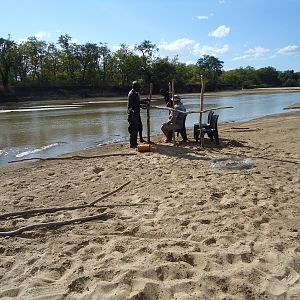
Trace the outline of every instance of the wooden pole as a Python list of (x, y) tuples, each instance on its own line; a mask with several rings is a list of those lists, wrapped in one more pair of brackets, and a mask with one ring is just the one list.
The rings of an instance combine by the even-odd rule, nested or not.
[(200, 108), (199, 121), (200, 139), (200, 145), (202, 149), (204, 145), (204, 138), (202, 124), (203, 107), (204, 97), (204, 90), (205, 86), (204, 85), (203, 77), (201, 74), (201, 86), (200, 103)]
[[(171, 95), (173, 100), (172, 102), (172, 106), (173, 110), (175, 110), (175, 106), (174, 102), (175, 104), (174, 97), (175, 93), (174, 84), (174, 80), (172, 80), (172, 84), (171, 91), (172, 91)], [(175, 147), (176, 142), (175, 131), (175, 124), (173, 120), (172, 125), (172, 134), (173, 144)], [(174, 115), (175, 111), (173, 111), (172, 116), (173, 114), (173, 118), (174, 120)]]
[(224, 106), (211, 108), (202, 110), (201, 112), (200, 110), (194, 111), (186, 111), (176, 110), (172, 108), (168, 107), (164, 107), (152, 105), (151, 104), (150, 108), (157, 109), (159, 109), (171, 111), (177, 111), (183, 114), (190, 114), (195, 113), (200, 114), (198, 113), (203, 113), (216, 110), (231, 108), (235, 108), (234, 107), (230, 106)]
[(151, 82), (150, 84), (149, 99), (148, 98), (149, 103), (147, 109), (147, 142), (150, 143), (150, 109), (152, 94), (152, 89), (153, 87)]

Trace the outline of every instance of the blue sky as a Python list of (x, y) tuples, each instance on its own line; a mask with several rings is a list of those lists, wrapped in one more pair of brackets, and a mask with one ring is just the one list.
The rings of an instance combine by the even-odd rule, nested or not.
[(57, 42), (59, 35), (68, 34), (78, 43), (105, 43), (114, 52), (121, 43), (131, 46), (149, 40), (159, 47), (159, 55), (163, 57), (178, 55), (180, 61), (186, 63), (194, 63), (205, 54), (212, 55), (223, 61), (225, 70), (249, 66), (256, 68), (271, 66), (280, 71), (292, 70), (300, 72), (300, 0), (149, 0), (10, 0), (1, 0), (0, 37), (7, 38), (9, 33), (14, 41), (19, 42), (31, 36), (50, 42)]

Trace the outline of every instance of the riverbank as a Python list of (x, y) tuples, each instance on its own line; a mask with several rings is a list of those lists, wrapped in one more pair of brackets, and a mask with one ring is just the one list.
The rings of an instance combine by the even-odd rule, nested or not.
[[(233, 90), (227, 91), (211, 92), (207, 92), (203, 95), (208, 96), (234, 96), (250, 94), (257, 94), (276, 93), (285, 93), (300, 92), (300, 87), (282, 87), (278, 88), (261, 88), (249, 89)], [(200, 96), (200, 93), (196, 93), (192, 94), (182, 94), (185, 95), (189, 95)]]
[[(299, 198), (300, 187), (299, 168), (299, 158), (300, 112), (293, 112), (240, 123), (227, 123), (220, 126), (221, 145), (216, 146), (205, 139), (205, 148), (201, 149), (194, 141), (179, 143), (177, 147), (163, 143), (163, 136), (153, 137), (154, 144), (151, 152), (139, 153), (122, 144), (115, 144), (54, 159), (13, 163), (1, 168), (0, 182), (1, 196), (0, 213), (26, 211), (30, 209), (81, 205), (99, 201), (94, 205), (79, 209), (28, 215), (0, 220), (1, 232), (39, 223), (70, 220), (98, 214), (97, 220), (52, 228), (34, 228), (12, 237), (1, 237), (0, 254), (0, 298), (15, 299), (99, 299), (138, 299), (275, 299), (300, 297)], [(222, 170), (211, 166), (212, 160), (232, 156), (243, 158), (250, 168)], [(232, 161), (227, 163), (227, 167), (235, 167)]]
[[(87, 91), (79, 93), (65, 93), (59, 89), (56, 93), (54, 90), (51, 94), (43, 94), (27, 96), (16, 96), (13, 98), (6, 99), (5, 97), (0, 97), (0, 104), (5, 104), (17, 102), (36, 101), (52, 100), (55, 101), (64, 101), (68, 100), (81, 101), (84, 99), (84, 101), (105, 101), (108, 99), (115, 101), (127, 101), (127, 92), (117, 93), (112, 91), (105, 95), (101, 95), (101, 93), (92, 92), (88, 93)], [(276, 93), (287, 93), (300, 92), (300, 87), (281, 87), (279, 88), (263, 88), (249, 89), (235, 90), (212, 92), (205, 92), (204, 95), (209, 97), (212, 96), (235, 96), (249, 94)], [(181, 93), (182, 96), (189, 97), (200, 97), (200, 86), (199, 89), (199, 93)], [(153, 94), (153, 99), (160, 100), (158, 99), (163, 99), (161, 95)], [(149, 94), (145, 93), (141, 93), (141, 98), (147, 98)]]

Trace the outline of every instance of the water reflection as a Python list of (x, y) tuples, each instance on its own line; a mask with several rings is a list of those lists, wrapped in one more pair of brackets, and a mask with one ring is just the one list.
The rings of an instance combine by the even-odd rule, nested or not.
[[(126, 101), (117, 102), (112, 99), (106, 99), (112, 101), (100, 101), (80, 102), (80, 106), (72, 100), (60, 101), (29, 102), (0, 107), (0, 144), (0, 165), (20, 157), (47, 157), (97, 146), (97, 145), (114, 141), (123, 141), (128, 139), (126, 107)], [(205, 108), (221, 106), (233, 106), (233, 109), (218, 110), (220, 122), (248, 120), (270, 114), (281, 113), (285, 107), (299, 101), (299, 93), (260, 94), (218, 97), (205, 97)], [(160, 126), (168, 117), (168, 112), (164, 110), (151, 110), (151, 134), (160, 133)], [(199, 97), (187, 98), (182, 101), (188, 110), (199, 110)], [(198, 122), (199, 114), (189, 114), (187, 120), (187, 127), (192, 128), (194, 123)], [(142, 118), (144, 125), (144, 134), (146, 134), (146, 112), (142, 110)], [(163, 101), (156, 101), (155, 105), (164, 105)], [(60, 109), (53, 109), (57, 105)], [(11, 111), (5, 113), (5, 109)]]

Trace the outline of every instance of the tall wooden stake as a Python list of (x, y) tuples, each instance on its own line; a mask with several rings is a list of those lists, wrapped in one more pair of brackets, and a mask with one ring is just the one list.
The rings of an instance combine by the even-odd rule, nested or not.
[(149, 102), (147, 110), (147, 142), (150, 143), (150, 109), (152, 94), (152, 89), (153, 87), (151, 82), (150, 84), (149, 99), (148, 98)]
[(204, 90), (205, 86), (204, 85), (203, 77), (201, 74), (201, 86), (200, 103), (200, 107), (199, 122), (200, 138), (200, 145), (202, 149), (204, 145), (204, 138), (202, 124), (202, 116), (204, 97)]
[[(172, 91), (171, 95), (173, 100), (172, 103), (172, 108), (175, 109), (175, 105), (174, 102), (175, 104), (174, 97), (175, 93), (174, 84), (174, 80), (172, 80), (172, 84), (171, 91)], [(172, 130), (172, 134), (173, 144), (175, 147), (176, 142), (175, 129), (175, 124), (176, 123), (172, 122), (173, 127)], [(172, 114), (174, 115), (175, 112), (173, 110)]]

